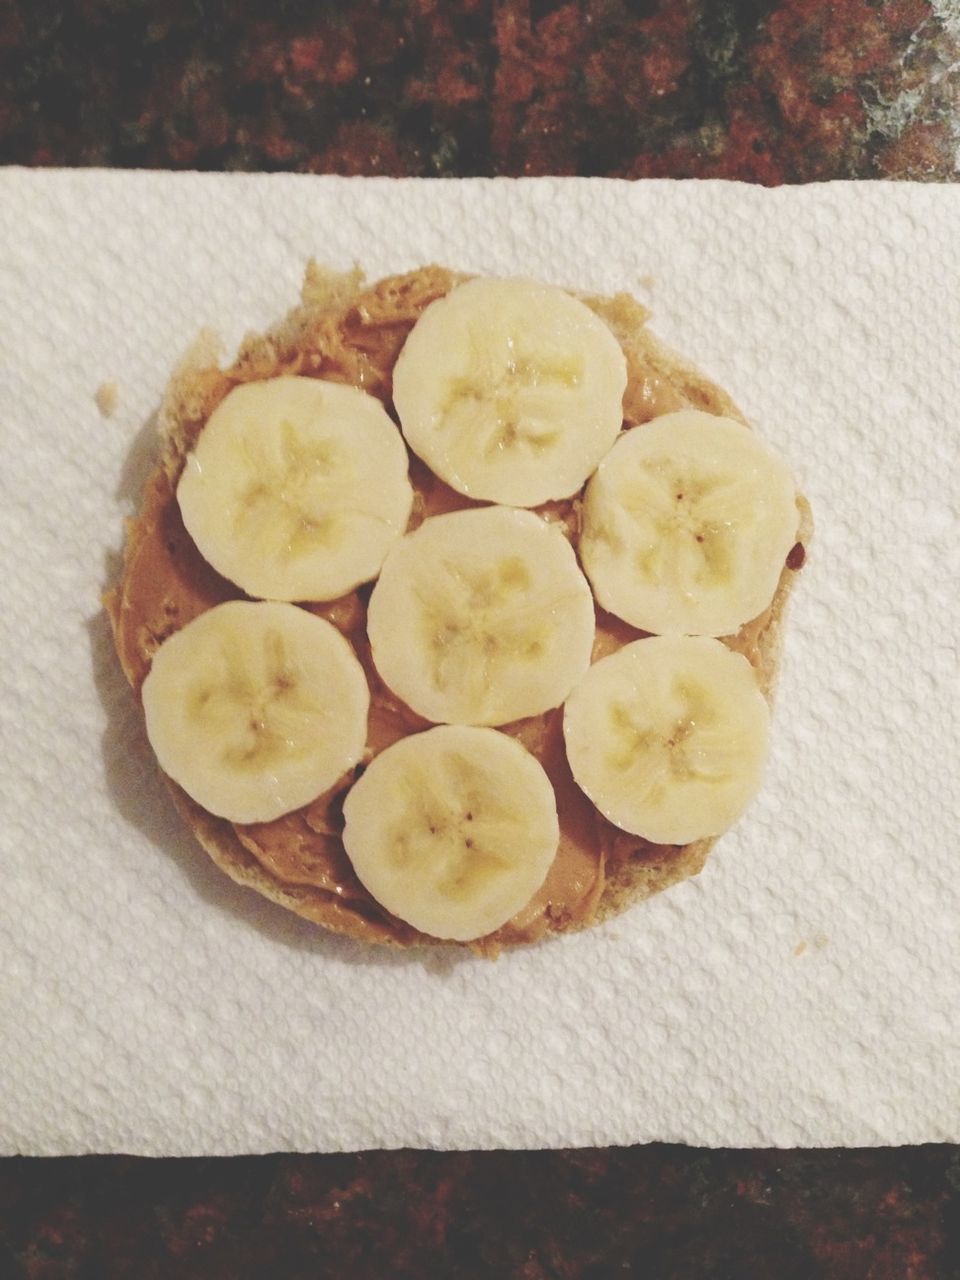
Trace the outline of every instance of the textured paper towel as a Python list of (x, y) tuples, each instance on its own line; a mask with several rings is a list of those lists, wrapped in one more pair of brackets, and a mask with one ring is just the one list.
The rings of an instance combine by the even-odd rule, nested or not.
[[(3, 815), (0, 917), (0, 1151), (46, 1154), (94, 1150), (165, 1154), (413, 1146), (464, 1148), (621, 1144), (658, 1139), (712, 1145), (884, 1144), (960, 1139), (960, 891), (957, 703), (960, 259), (960, 189), (862, 184), (772, 191), (728, 185), (557, 180), (429, 183), (258, 176), (27, 172), (0, 171), (0, 294)], [(326, 935), (226, 881), (180, 828), (153, 766), (97, 602), (153, 452), (149, 424), (170, 366), (200, 326), (216, 325), (230, 345), (292, 304), (309, 254), (344, 268), (358, 258), (373, 277), (433, 260), (474, 271), (522, 272), (593, 291), (636, 290), (653, 305), (655, 329), (724, 385), (796, 471), (814, 506), (818, 535), (794, 605), (765, 790), (699, 877), (599, 928), (484, 963), (468, 956), (387, 954)], [(105, 380), (118, 382), (119, 410), (104, 421), (92, 396)]]

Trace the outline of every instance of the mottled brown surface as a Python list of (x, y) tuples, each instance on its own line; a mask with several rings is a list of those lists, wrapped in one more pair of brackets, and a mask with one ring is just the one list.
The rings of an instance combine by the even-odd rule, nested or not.
[(858, 177), (954, 178), (960, 134), (960, 37), (955, 0), (724, 0), (579, 0), (463, 0), (453, 5), (427, 0), (358, 0), (350, 5), (281, 0), (267, 7), (252, 0), (75, 0), (9, 0), (0, 6), (0, 162), (434, 176), (564, 174), (730, 178), (769, 184)]
[(960, 1158), (955, 1148), (932, 1146), (905, 1151), (711, 1152), (655, 1145), (606, 1151), (461, 1153), (391, 1152), (318, 1156), (281, 1155), (223, 1160), (139, 1161), (124, 1157), (0, 1162), (0, 1276), (28, 1280), (328, 1280), (487, 1280), (749, 1280), (955, 1280), (960, 1274)]
[[(346, 19), (332, 2), (235, 0), (0, 0), (0, 163), (271, 170), (433, 176), (566, 173), (725, 178), (770, 184), (844, 178), (956, 179), (960, 126), (960, 37), (954, 0), (745, 0), (602, 0), (580, 4), (356, 1)], [(960, 1276), (960, 1151), (948, 1146), (860, 1151), (728, 1152), (651, 1146), (605, 1151), (477, 1154), (406, 1152), (171, 1161), (106, 1158), (0, 1162), (0, 1279), (5, 1280), (236, 1280), (240, 1277), (495, 1277), (499, 1280), (636, 1277), (646, 1280), (958, 1280)]]

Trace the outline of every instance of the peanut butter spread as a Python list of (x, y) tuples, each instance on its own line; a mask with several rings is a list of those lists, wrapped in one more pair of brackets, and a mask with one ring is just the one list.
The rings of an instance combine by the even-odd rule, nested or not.
[[(166, 408), (167, 448), (147, 484), (139, 516), (129, 526), (122, 579), (106, 598), (121, 664), (133, 688), (139, 692), (158, 644), (201, 613), (222, 601), (245, 598), (242, 592), (207, 565), (182, 526), (175, 489), (186, 455), (213, 409), (238, 383), (292, 373), (352, 384), (380, 398), (391, 413), (391, 371), (404, 341), (423, 309), (464, 278), (439, 268), (427, 268), (363, 289), (358, 278), (328, 278), (312, 267), (304, 289), (304, 302), (271, 335), (247, 340), (234, 364), (225, 372), (214, 366), (185, 369), (175, 378)], [(501, 946), (535, 941), (546, 933), (582, 927), (594, 918), (605, 889), (646, 867), (662, 886), (700, 869), (709, 846), (656, 846), (616, 829), (603, 818), (574, 783), (565, 755), (560, 709), (500, 727), (521, 742), (541, 763), (555, 789), (561, 834), (557, 855), (544, 885), (520, 913), (475, 949), (495, 953)], [(378, 905), (355, 876), (341, 842), (343, 798), (355, 778), (353, 770), (332, 789), (302, 809), (267, 823), (239, 825), (208, 815), (171, 783), (176, 803), (207, 848), (230, 849), (229, 860), (255, 866), (250, 883), (268, 883), (292, 909), (331, 928), (365, 940), (402, 944), (427, 940)], [(622, 294), (612, 299), (583, 299), (605, 320), (621, 342), (629, 365), (623, 422), (630, 427), (686, 405), (741, 417), (727, 396), (645, 334), (646, 310)], [(364, 668), (371, 692), (366, 761), (400, 738), (429, 725), (386, 689), (372, 662), (365, 627), (369, 584), (334, 602), (303, 606), (333, 623), (351, 642)], [(478, 504), (448, 488), (415, 458), (409, 468), (416, 495), (410, 529), (433, 515)], [(643, 634), (598, 608), (594, 658), (606, 655)], [(726, 640), (759, 668), (764, 660), (761, 642), (771, 610)], [(579, 534), (580, 496), (536, 509), (543, 518), (558, 524), (576, 547)]]

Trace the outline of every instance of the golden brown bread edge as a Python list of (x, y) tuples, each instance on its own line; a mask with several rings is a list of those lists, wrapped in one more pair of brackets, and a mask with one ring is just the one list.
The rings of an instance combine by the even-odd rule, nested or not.
[[(222, 398), (224, 382), (274, 376), (279, 372), (308, 372), (322, 377), (323, 369), (304, 365), (323, 344), (317, 335), (342, 321), (353, 309), (374, 306), (393, 316), (401, 336), (428, 303), (468, 277), (433, 265), (366, 287), (361, 271), (335, 275), (310, 262), (304, 282), (301, 303), (265, 335), (248, 335), (229, 371), (218, 367), (218, 342), (211, 333), (203, 333), (173, 373), (158, 418), (164, 447), (156, 468), (175, 478), (212, 408)], [(465, 946), (485, 954), (497, 954), (502, 944), (441, 942), (396, 922), (390, 934), (361, 919), (321, 889), (287, 883), (270, 874), (240, 842), (230, 823), (206, 812), (173, 782), (167, 779), (177, 809), (211, 859), (230, 878), (283, 907), (326, 928), (363, 941), (401, 947), (446, 945)], [(647, 330), (648, 311), (632, 297), (622, 294), (609, 298), (579, 295), (609, 325), (625, 350), (631, 377), (625, 402), (625, 420), (642, 421), (685, 404), (747, 422), (729, 395)], [(675, 850), (657, 860), (618, 859), (608, 871), (595, 913), (584, 920), (549, 921), (546, 936), (593, 926), (701, 871), (715, 839), (705, 839)], [(745, 654), (755, 667), (763, 694), (771, 702), (781, 657), (785, 611), (805, 550), (796, 566), (785, 566), (769, 609), (725, 642)], [(377, 369), (364, 370), (362, 355), (358, 357), (355, 381), (369, 391), (390, 397)], [(797, 542), (805, 549), (813, 532), (809, 503), (800, 495)], [(115, 624), (117, 589), (105, 598)]]

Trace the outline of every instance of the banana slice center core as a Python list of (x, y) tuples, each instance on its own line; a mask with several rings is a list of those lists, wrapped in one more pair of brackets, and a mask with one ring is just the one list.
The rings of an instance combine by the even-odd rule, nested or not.
[(332, 440), (304, 441), (289, 421), (283, 421), (279, 430), (279, 456), (270, 457), (262, 450), (253, 451), (247, 442), (245, 451), (251, 479), (242, 492), (234, 522), (236, 535), (240, 535), (254, 522), (267, 529), (282, 527), (281, 545), (283, 554), (296, 557), (308, 554), (319, 544), (331, 546), (339, 526), (336, 516), (343, 504), (336, 499), (343, 489), (345, 457)]
[(580, 385), (583, 375), (582, 360), (574, 356), (533, 358), (522, 351), (514, 338), (507, 338), (502, 349), (494, 352), (487, 349), (487, 338), (474, 334), (470, 340), (474, 356), (470, 372), (452, 378), (440, 414), (441, 425), (455, 430), (466, 429), (487, 435), (481, 454), (488, 461), (518, 446), (536, 456), (559, 442), (561, 430), (550, 426), (552, 406), (558, 396)]
[(483, 684), (488, 685), (495, 679), (498, 666), (521, 659), (533, 662), (542, 656), (544, 649), (543, 626), (525, 604), (527, 595), (533, 584), (529, 570), (519, 557), (507, 557), (492, 569), (471, 570), (460, 563), (446, 562), (443, 567), (455, 590), (453, 600), (446, 596), (435, 600), (421, 592), (417, 594), (422, 608), (422, 633), (431, 653), (431, 678), (435, 689), (444, 691), (480, 658), (479, 674)]
[(719, 475), (707, 478), (668, 470), (666, 463), (651, 466), (623, 501), (623, 508), (640, 537), (634, 555), (635, 566), (645, 579), (656, 583), (682, 581), (715, 587), (731, 580), (734, 571), (737, 530), (741, 522), (734, 519), (736, 478)]
[(277, 630), (264, 634), (261, 655), (263, 675), (258, 675), (238, 655), (238, 646), (225, 643), (221, 650), (221, 671), (214, 679), (205, 676), (195, 681), (187, 696), (188, 715), (200, 727), (220, 727), (226, 736), (220, 755), (222, 762), (235, 770), (257, 772), (283, 762), (304, 759), (312, 747), (297, 732), (298, 725), (324, 715), (324, 708), (314, 695), (306, 690), (287, 654), (285, 639)]
[(431, 775), (408, 776), (405, 783), (407, 805), (403, 819), (395, 824), (388, 846), (388, 857), (395, 867), (407, 873), (428, 875), (439, 895), (454, 901), (467, 901), (495, 877), (509, 868), (512, 863), (497, 849), (503, 838), (503, 828), (516, 823), (517, 815), (488, 796), (474, 778), (475, 768), (469, 760), (451, 759), (443, 771), (446, 780), (441, 784)]
[(610, 770), (622, 775), (638, 768), (638, 762), (643, 761), (643, 776), (639, 781), (649, 801), (655, 804), (664, 796), (671, 781), (721, 782), (730, 771), (722, 766), (723, 754), (711, 750), (711, 731), (718, 723), (718, 717), (712, 708), (708, 692), (688, 679), (676, 679), (668, 693), (666, 721), (673, 726), (665, 733), (663, 726), (664, 720), (647, 702), (616, 700), (610, 703), (609, 716), (615, 748), (606, 755)]

